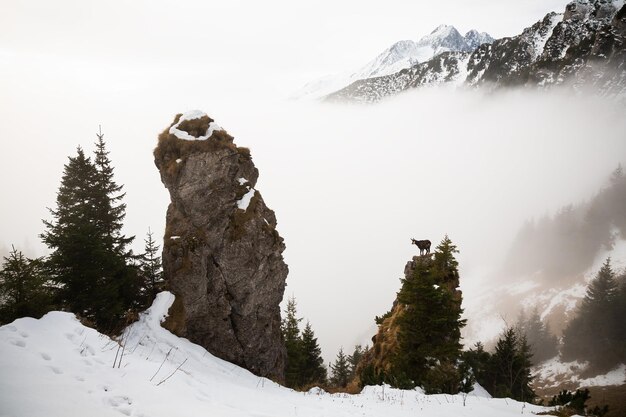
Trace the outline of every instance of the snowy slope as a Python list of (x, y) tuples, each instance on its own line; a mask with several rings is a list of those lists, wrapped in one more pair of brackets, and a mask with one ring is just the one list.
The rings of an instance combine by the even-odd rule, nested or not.
[(425, 62), (445, 52), (471, 52), (483, 43), (490, 43), (494, 40), (488, 33), (471, 30), (463, 37), (452, 25), (440, 25), (429, 34), (423, 37), (419, 41), (405, 40), (397, 42), (362, 67), (354, 71), (325, 77), (309, 83), (294, 96), (298, 98), (319, 98), (348, 86), (355, 81), (394, 74), (404, 69), (409, 68), (421, 62)]
[(587, 388), (597, 386), (620, 386), (626, 383), (626, 365), (622, 364), (605, 374), (587, 378), (581, 378), (581, 374), (587, 369), (588, 364), (575, 361), (571, 362), (562, 362), (556, 357), (541, 364), (532, 371), (535, 376), (535, 384), (544, 388), (557, 388), (562, 386), (564, 382), (569, 382), (578, 388)]
[[(614, 270), (619, 271), (626, 269), (626, 240), (617, 240), (611, 249), (606, 249), (599, 252), (590, 267), (579, 276), (573, 277), (569, 283), (558, 285), (552, 284), (549, 278), (543, 275), (541, 271), (536, 271), (535, 275), (516, 277), (515, 284), (507, 282), (498, 286), (488, 285), (483, 285), (484, 291), (464, 298), (465, 317), (470, 319), (465, 330), (465, 345), (469, 346), (478, 341), (486, 342), (496, 339), (506, 325), (504, 318), (510, 323), (514, 323), (517, 317), (519, 308), (523, 307), (528, 312), (537, 307), (542, 320), (549, 324), (551, 330), (559, 336), (568, 320), (573, 317), (580, 302), (586, 293), (588, 283), (595, 278), (603, 263), (610, 257)], [(578, 375), (583, 368), (577, 367), (571, 375)]]
[(431, 416), (502, 417), (540, 411), (539, 407), (510, 400), (489, 398), (480, 387), (467, 397), (465, 407), (461, 395), (424, 395), (420, 390), (406, 391), (380, 387), (366, 387), (360, 395), (331, 394), (315, 389), (307, 393), (294, 392), (213, 356), (199, 346), (177, 337), (159, 326), (174, 298), (171, 293), (160, 293), (153, 305), (137, 322), (127, 329), (124, 335), (125, 350), (119, 367), (113, 367), (119, 345), (107, 337), (81, 324), (71, 313), (51, 312), (39, 320), (24, 318), (0, 328), (0, 417), (21, 417), (44, 416), (49, 417), (94, 416), (194, 416), (207, 415), (224, 417), (237, 416), (338, 416)]

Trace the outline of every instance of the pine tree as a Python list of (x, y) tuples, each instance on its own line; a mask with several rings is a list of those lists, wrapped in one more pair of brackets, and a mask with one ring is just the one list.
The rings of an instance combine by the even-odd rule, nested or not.
[[(473, 378), (477, 382), (487, 390), (488, 385), (491, 378), (489, 372), (489, 364), (491, 356), (489, 352), (485, 351), (482, 342), (477, 342), (474, 346), (467, 351), (463, 352), (461, 356), (465, 369), (464, 368), (465, 373), (469, 373)], [(462, 388), (468, 388), (466, 386)], [(467, 390), (463, 390), (465, 393)]]
[(348, 359), (350, 366), (350, 379), (354, 378), (356, 374), (356, 370), (358, 365), (362, 358), (365, 351), (362, 347), (361, 345), (356, 345), (353, 352), (348, 358)]
[(342, 388), (346, 387), (349, 381), (350, 371), (350, 365), (347, 357), (344, 353), (342, 348), (340, 348), (335, 361), (331, 366), (331, 382), (334, 386)]
[(516, 367), (518, 370), (516, 377), (515, 383), (512, 389), (514, 397), (515, 398), (523, 402), (525, 401), (532, 402), (536, 396), (534, 391), (531, 386), (532, 382), (531, 367), (534, 365), (532, 360), (533, 356), (532, 350), (525, 335), (521, 334), (519, 337), (518, 348), (516, 360)]
[(140, 268), (143, 282), (142, 284), (143, 296), (149, 304), (154, 299), (159, 291), (159, 286), (163, 279), (162, 263), (161, 258), (158, 254), (160, 248), (153, 239), (153, 233), (149, 230), (147, 234), (147, 238), (144, 240), (145, 244), (144, 252), (140, 259)]
[(0, 270), (0, 325), (5, 324), (22, 317), (40, 317), (52, 308), (51, 290), (47, 285), (47, 279), (44, 269), (44, 265), (41, 259), (31, 259), (27, 258), (13, 247), (8, 257), (3, 257), (3, 264)]
[(597, 275), (588, 286), (586, 294), (582, 301), (576, 317), (572, 319), (564, 331), (562, 355), (565, 360), (580, 360), (589, 361), (593, 367), (598, 371), (608, 370), (618, 363), (624, 349), (619, 337), (620, 329), (623, 325), (623, 318), (619, 313), (619, 295), (616, 275), (611, 266), (610, 258), (607, 258)]
[(308, 321), (302, 333), (301, 339), (302, 353), (302, 368), (300, 372), (300, 387), (306, 387), (315, 384), (320, 385), (326, 383), (327, 373), (321, 354), (321, 349), (318, 344), (311, 326)]
[(616, 308), (616, 326), (615, 339), (618, 347), (617, 352), (620, 359), (621, 363), (626, 363), (626, 327), (622, 321), (625, 316), (626, 318), (626, 272), (624, 272), (619, 280), (619, 287), (617, 295)]
[(399, 325), (398, 338), (399, 347), (393, 360), (394, 364), (392, 374), (388, 378), (394, 386), (406, 388), (417, 385), (428, 387), (429, 392), (444, 392), (455, 391), (459, 384), (459, 376), (456, 370), (456, 362), (461, 355), (460, 330), (465, 324), (465, 320), (461, 319), (462, 310), (460, 292), (455, 291), (458, 284), (458, 264), (454, 256), (457, 250), (447, 235), (435, 251), (434, 260), (422, 259), (416, 263), (413, 275), (402, 280), (402, 286), (397, 298), (398, 302), (405, 307), (402, 315), (398, 320)]
[(58, 193), (56, 210), (50, 210), (54, 220), (44, 222), (47, 230), (41, 234), (43, 242), (53, 250), (47, 262), (59, 287), (59, 303), (74, 312), (93, 321), (99, 330), (110, 333), (118, 330), (122, 326), (125, 313), (132, 308), (136, 308), (139, 295), (140, 283), (137, 269), (134, 265), (132, 255), (125, 247), (133, 239), (124, 237), (121, 232), (125, 206), (118, 202), (124, 195), (113, 195), (121, 189), (112, 181), (112, 168), (100, 134), (95, 164), (78, 148), (76, 157), (71, 157), (66, 165)]
[(530, 372), (532, 353), (524, 335), (517, 332), (514, 327), (508, 327), (497, 342), (494, 354), (491, 357), (489, 363), (489, 376), (486, 382), (486, 387), (491, 394), (496, 397), (510, 397), (522, 401), (531, 401), (535, 396), (534, 392), (530, 386), (532, 379)]
[(527, 340), (532, 349), (534, 362), (538, 364), (548, 359), (552, 358), (558, 354), (558, 342), (556, 336), (551, 333), (548, 326), (542, 322), (538, 309), (535, 307), (527, 318), (523, 311), (521, 311), (517, 326), (520, 332), (526, 335)]
[(286, 311), (286, 317), (283, 319), (281, 327), (287, 353), (287, 365), (285, 371), (285, 386), (292, 388), (296, 388), (300, 387), (302, 381), (301, 376), (301, 371), (304, 360), (302, 341), (300, 337), (299, 323), (302, 319), (297, 317), (297, 306), (295, 297), (291, 296), (288, 300)]
[(114, 169), (110, 160), (104, 139), (104, 135), (100, 131), (97, 135), (98, 140), (95, 144), (96, 148), (94, 162), (95, 167), (97, 172), (95, 184), (95, 188), (96, 194), (99, 200), (97, 221), (101, 234), (107, 245), (107, 249), (112, 251), (129, 263), (132, 258), (132, 253), (126, 249), (128, 245), (132, 243), (134, 237), (127, 237), (122, 234), (123, 221), (125, 217), (126, 205), (122, 200), (126, 194), (122, 192), (123, 186), (116, 183), (114, 179)]
[(64, 172), (57, 196), (57, 210), (48, 209), (54, 218), (53, 222), (43, 220), (47, 230), (41, 235), (43, 242), (53, 250), (48, 260), (53, 274), (53, 278), (60, 286), (58, 294), (60, 304), (75, 312), (94, 319), (99, 308), (93, 305), (92, 300), (100, 297), (99, 288), (102, 278), (100, 272), (101, 255), (104, 251), (96, 223), (98, 202), (94, 192), (97, 173), (94, 165), (79, 146), (76, 157), (70, 157), (64, 168)]
[(615, 273), (611, 266), (610, 257), (608, 257), (596, 277), (589, 285), (585, 296), (582, 302), (581, 309), (583, 313), (596, 313), (600, 311), (606, 310), (609, 305), (616, 299), (617, 291), (618, 287), (615, 278)]
[(100, 131), (97, 135), (96, 149), (94, 153), (94, 163), (97, 172), (96, 193), (100, 201), (97, 222), (107, 253), (108, 266), (102, 270), (108, 277), (109, 285), (117, 288), (124, 309), (143, 309), (146, 305), (146, 298), (142, 296), (142, 281), (140, 268), (136, 263), (140, 258), (133, 255), (132, 251), (126, 248), (134, 241), (134, 236), (127, 237), (122, 233), (123, 221), (126, 215), (126, 204), (122, 202), (125, 195), (122, 191), (123, 186), (116, 183), (114, 179), (114, 169), (108, 155), (103, 135)]

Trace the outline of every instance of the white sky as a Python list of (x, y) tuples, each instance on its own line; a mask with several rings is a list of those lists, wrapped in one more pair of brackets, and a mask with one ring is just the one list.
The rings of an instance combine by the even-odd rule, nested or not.
[(333, 357), (341, 344), (347, 348), (371, 336), (373, 319), (391, 306), (405, 263), (416, 250), (408, 244), (410, 236), (438, 242), (447, 232), (458, 245), (466, 294), (503, 251), (522, 221), (592, 195), (617, 163), (626, 160), (625, 122), (621, 110), (601, 101), (558, 95), (518, 93), (491, 96), (432, 91), (410, 94), (373, 107), (324, 106), (283, 100), (302, 85), (318, 77), (361, 66), (397, 40), (420, 38), (442, 23), (455, 25), (462, 32), (475, 28), (497, 37), (514, 35), (552, 11), (563, 11), (565, 1), (388, 1), (384, 2), (196, 1), (3, 1), (0, 16), (0, 145), (1, 164), (0, 251), (13, 244), (33, 256), (46, 253), (37, 236), (43, 229), (41, 219), (47, 217), (46, 207), (53, 207), (64, 164), (79, 144), (91, 152), (98, 125), (102, 124), (116, 170), (116, 178), (127, 190), (127, 233), (137, 235), (137, 250), (149, 226), (160, 236), (169, 199), (151, 159), (157, 136), (179, 112), (197, 108), (205, 111), (234, 136), (237, 145), (249, 147), (260, 173), (259, 190), (278, 217), (278, 230), (286, 239), (285, 258), (291, 269), (286, 295), (297, 296), (300, 314), (311, 320), (327, 359)]

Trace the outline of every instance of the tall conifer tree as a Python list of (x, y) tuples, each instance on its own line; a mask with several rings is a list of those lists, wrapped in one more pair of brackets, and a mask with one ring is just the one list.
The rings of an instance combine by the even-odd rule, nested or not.
[(522, 311), (518, 319), (517, 327), (521, 334), (525, 334), (529, 345), (530, 345), (533, 353), (533, 359), (534, 363), (538, 364), (554, 357), (558, 354), (558, 341), (555, 335), (551, 334), (549, 327), (541, 319), (538, 309), (535, 307), (528, 316)]
[(536, 396), (530, 385), (532, 378), (530, 372), (532, 353), (524, 335), (519, 333), (515, 328), (511, 327), (506, 329), (497, 342), (494, 354), (489, 358), (489, 374), (486, 388), (493, 395), (497, 397), (510, 397), (522, 401), (531, 401)]
[(52, 251), (49, 257), (53, 278), (60, 286), (58, 294), (60, 304), (66, 306), (72, 311), (88, 317), (95, 318), (98, 309), (94, 306), (92, 301), (100, 296), (99, 291), (102, 281), (100, 270), (101, 255), (104, 251), (100, 239), (96, 222), (98, 201), (94, 192), (97, 173), (95, 167), (89, 158), (85, 156), (82, 148), (78, 147), (76, 157), (70, 157), (65, 167), (56, 202), (57, 206), (56, 210), (48, 209), (53, 217), (52, 221), (43, 220), (47, 230), (41, 236), (43, 241)]
[(623, 326), (623, 319), (620, 315), (618, 285), (616, 281), (616, 275), (611, 266), (610, 257), (605, 262), (594, 279), (589, 283), (586, 294), (582, 301), (576, 317), (570, 321), (563, 335), (563, 342), (562, 355), (565, 360), (577, 360), (589, 361), (597, 371), (605, 371), (615, 366), (623, 355), (624, 349), (623, 345), (624, 341), (619, 338), (620, 330)]
[(123, 221), (126, 215), (126, 204), (121, 201), (126, 194), (122, 192), (123, 186), (116, 183), (114, 179), (114, 169), (110, 160), (102, 132), (100, 131), (97, 135), (96, 149), (94, 153), (94, 163), (97, 172), (95, 184), (95, 190), (99, 200), (97, 221), (100, 231), (108, 249), (111, 250), (126, 260), (131, 260), (132, 254), (127, 250), (127, 246), (134, 240), (134, 236), (130, 237), (124, 236), (122, 232), (123, 225)]
[(66, 165), (58, 193), (56, 210), (50, 210), (53, 220), (44, 222), (46, 230), (41, 236), (44, 243), (53, 250), (48, 260), (55, 280), (60, 284), (59, 302), (72, 311), (92, 320), (102, 332), (116, 332), (123, 324), (123, 316), (127, 310), (138, 307), (140, 283), (132, 254), (126, 247), (133, 240), (124, 236), (121, 231), (126, 207), (121, 201), (124, 195), (113, 179), (113, 169), (106, 150), (103, 136), (100, 132), (96, 146), (95, 163), (78, 148), (76, 157), (71, 157)]
[(303, 356), (302, 360), (301, 379), (300, 387), (305, 387), (314, 384), (322, 384), (326, 382), (327, 374), (321, 354), (321, 349), (318, 344), (311, 326), (308, 321), (303, 331), (301, 339)]

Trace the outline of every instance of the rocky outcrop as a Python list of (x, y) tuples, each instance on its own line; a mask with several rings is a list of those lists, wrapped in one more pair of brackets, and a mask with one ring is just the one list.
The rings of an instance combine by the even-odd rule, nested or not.
[(165, 326), (177, 334), (203, 346), (214, 355), (243, 367), (258, 375), (281, 381), (284, 375), (286, 353), (280, 330), (281, 319), (279, 305), (283, 297), (288, 268), (283, 259), (284, 242), (276, 230), (277, 221), (273, 211), (266, 206), (261, 195), (255, 188), (258, 174), (247, 148), (237, 147), (230, 136), (204, 113), (196, 111), (176, 116), (172, 125), (161, 134), (154, 156), (163, 183), (169, 191), (171, 201), (167, 213), (163, 250), (163, 269), (168, 288), (177, 296)]
[[(409, 309), (415, 308), (411, 303), (403, 304), (399, 293), (390, 310), (381, 317), (377, 317), (378, 331), (372, 338), (372, 347), (366, 351), (358, 365), (355, 380), (351, 382), (355, 386), (363, 386), (364, 384), (397, 383), (394, 379), (398, 373), (398, 366), (396, 362), (398, 355), (402, 355), (401, 349), (400, 334), (402, 325), (407, 332), (405, 316)], [(445, 257), (436, 252), (431, 254), (422, 256), (414, 256), (406, 265), (404, 270), (403, 291), (406, 285), (414, 288), (416, 281), (433, 280), (425, 277), (433, 270), (442, 268), (442, 261)], [(441, 291), (445, 291), (450, 294), (452, 301), (448, 307), (454, 310), (460, 315), (461, 311), (462, 293), (459, 287), (459, 276), (455, 265), (445, 265), (446, 273), (435, 281), (434, 287)], [(427, 331), (425, 326), (411, 331)], [(419, 327), (423, 323), (414, 323)], [(449, 337), (455, 337), (452, 333)]]

